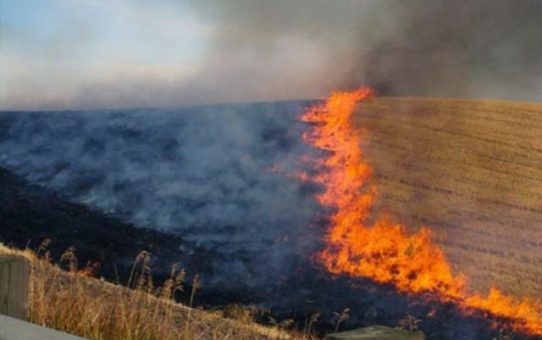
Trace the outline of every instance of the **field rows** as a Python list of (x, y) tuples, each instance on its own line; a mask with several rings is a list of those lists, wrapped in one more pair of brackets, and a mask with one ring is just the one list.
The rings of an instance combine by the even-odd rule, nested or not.
[(492, 285), (518, 296), (525, 295), (542, 298), (542, 104), (495, 101), (481, 101), (423, 98), (378, 98), (361, 104), (358, 109), (357, 124), (368, 136), (364, 147), (368, 160), (373, 167), (378, 191), (376, 209), (406, 224), (413, 230), (422, 225), (430, 226), (434, 231), (436, 241), (440, 243), (456, 271), (466, 274), (473, 289), (486, 290)]

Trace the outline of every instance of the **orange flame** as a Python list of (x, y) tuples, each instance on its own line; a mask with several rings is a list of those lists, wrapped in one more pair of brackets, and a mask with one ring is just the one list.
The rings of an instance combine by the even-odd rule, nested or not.
[(322, 104), (308, 109), (300, 119), (313, 124), (313, 128), (302, 136), (305, 140), (320, 149), (328, 152), (324, 158), (317, 160), (317, 165), (323, 167), (324, 171), (310, 179), (323, 185), (324, 191), (316, 197), (320, 204), (334, 208), (326, 238), (326, 248), (319, 253), (317, 258), (330, 273), (369, 278), (378, 283), (392, 284), (400, 291), (406, 293), (433, 292), (443, 301), (453, 301), (465, 310), (475, 309), (487, 312), (495, 316), (512, 320), (515, 329), (542, 336), (542, 308), (540, 303), (508, 296), (493, 287), (486, 298), (477, 293), (469, 295), (463, 275), (454, 275), (442, 249), (432, 242), (430, 229), (423, 227), (415, 234), (408, 234), (404, 226), (383, 218), (378, 219), (372, 226), (367, 225), (377, 190), (370, 182), (373, 169), (365, 162), (361, 144), (365, 135), (353, 126), (352, 119), (356, 103), (371, 96), (373, 91), (365, 87), (352, 92), (335, 92)]

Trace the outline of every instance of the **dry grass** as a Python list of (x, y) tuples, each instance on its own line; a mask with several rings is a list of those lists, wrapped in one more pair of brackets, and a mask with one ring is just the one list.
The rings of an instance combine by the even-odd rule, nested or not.
[(457, 272), (464, 272), (469, 278), (470, 284), (474, 289), (485, 290), (493, 284), (507, 292), (519, 296), (542, 297), (542, 104), (498, 101), (483, 101), (428, 98), (378, 98), (361, 104), (358, 109), (358, 122), (360, 127), (367, 130), (369, 138), (366, 148), (368, 161), (373, 165), (378, 192), (377, 210), (384, 211), (411, 226), (429, 225), (435, 232), (436, 240), (441, 244)]
[[(92, 339), (271, 339), (285, 339), (300, 338), (304, 336), (282, 330), (277, 327), (264, 327), (253, 322), (249, 312), (237, 313), (219, 311), (209, 312), (192, 308), (174, 302), (172, 297), (176, 290), (182, 289), (185, 274), (181, 271), (173, 271), (171, 279), (158, 288), (153, 287), (148, 266), (148, 255), (143, 251), (134, 264), (131, 280), (132, 289), (116, 285), (87, 276), (91, 270), (87, 269), (77, 270), (75, 254), (69, 249), (58, 264), (69, 271), (64, 270), (50, 262), (42, 248), (36, 253), (29, 251), (21, 251), (5, 247), (0, 242), (0, 255), (24, 257), (31, 263), (30, 302), (30, 320), (35, 323)], [(240, 315), (244, 316), (239, 320), (226, 318), (225, 314), (230, 317)], [(191, 301), (196, 292), (193, 287)], [(192, 284), (197, 290), (198, 282)]]

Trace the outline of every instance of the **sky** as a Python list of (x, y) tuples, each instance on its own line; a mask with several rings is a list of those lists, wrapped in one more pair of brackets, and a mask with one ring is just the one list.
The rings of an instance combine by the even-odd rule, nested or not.
[[(82, 87), (107, 86), (112, 83), (139, 81), (143, 79), (155, 79), (166, 82), (188, 76), (198, 68), (198, 61), (206, 47), (206, 40), (210, 27), (198, 22), (192, 11), (180, 1), (72, 0), (0, 0), (0, 99), (3, 106), (15, 106), (62, 105), (68, 98), (77, 96)], [(29, 96), (27, 104), (21, 99)], [(31, 96), (30, 91), (39, 93)]]
[(322, 97), (334, 89), (348, 89), (367, 84), (375, 88), (381, 95), (466, 97), (540, 101), (542, 88), (542, 33), (542, 2), (538, 0), (474, 0), (470, 1), (424, 0), (170, 0), (0, 0), (0, 110), (81, 109), (128, 107), (166, 107), (214, 103), (302, 99)]

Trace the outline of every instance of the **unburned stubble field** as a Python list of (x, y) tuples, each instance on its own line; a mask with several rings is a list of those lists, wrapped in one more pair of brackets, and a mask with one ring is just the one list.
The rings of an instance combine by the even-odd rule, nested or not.
[(378, 190), (375, 210), (389, 215), (414, 230), (423, 225), (431, 227), (436, 242), (442, 246), (456, 273), (465, 273), (471, 288), (483, 291), (494, 285), (513, 295), (542, 298), (542, 103), (526, 103), (499, 101), (423, 98), (375, 98), (361, 103), (357, 110), (357, 124), (369, 135), (364, 148), (369, 163), (373, 166), (375, 183)]

